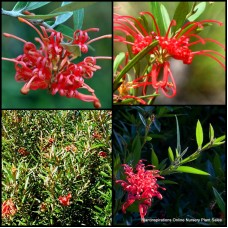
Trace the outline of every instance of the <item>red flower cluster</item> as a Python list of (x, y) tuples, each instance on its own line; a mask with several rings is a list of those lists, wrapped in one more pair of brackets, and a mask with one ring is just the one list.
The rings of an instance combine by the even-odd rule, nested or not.
[[(88, 79), (92, 77), (95, 71), (96, 71), (102, 68), (96, 64), (96, 59), (110, 59), (110, 57), (99, 56), (97, 57), (86, 57), (83, 61), (76, 64), (71, 62), (72, 60), (76, 58), (75, 53), (71, 53), (64, 42), (64, 37), (62, 33), (51, 29), (46, 29), (42, 26), (40, 26), (42, 33), (33, 25), (29, 22), (22, 18), (19, 18), (20, 21), (26, 23), (36, 30), (40, 37), (35, 39), (40, 45), (39, 49), (32, 43), (10, 34), (4, 33), (5, 36), (14, 38), (24, 42), (24, 53), (15, 59), (3, 58), (1, 59), (15, 62), (16, 73), (15, 78), (16, 80), (26, 82), (21, 91), (22, 94), (26, 94), (31, 90), (44, 89), (48, 89), (53, 96), (58, 92), (62, 96), (79, 99), (88, 102), (93, 102), (95, 108), (100, 108), (101, 105), (99, 100), (96, 96), (93, 89), (88, 86), (84, 81), (84, 79)], [(85, 53), (88, 52), (88, 45), (97, 40), (104, 38), (111, 38), (111, 35), (106, 35), (90, 40), (87, 31), (99, 31), (99, 28), (92, 28), (84, 31), (80, 30), (74, 31), (73, 39), (70, 44), (78, 48), (77, 55), (81, 52)], [(78, 92), (78, 88), (83, 88), (92, 94), (90, 95), (86, 95)]]
[[(121, 184), (124, 190), (128, 193), (127, 197), (127, 201), (123, 204), (122, 209), (123, 213), (126, 213), (126, 209), (137, 200), (139, 203), (139, 211), (141, 218), (142, 222), (144, 222), (144, 218), (147, 213), (148, 208), (151, 206), (153, 197), (158, 197), (156, 198), (163, 199), (162, 195), (158, 192), (158, 188), (165, 190), (165, 188), (160, 187), (157, 183), (157, 178), (165, 179), (163, 177), (158, 174), (160, 170), (146, 170), (142, 160), (139, 160), (138, 164), (136, 166), (136, 173), (134, 173), (133, 168), (126, 164), (121, 165), (124, 167), (124, 172), (126, 175), (126, 181), (122, 180), (116, 180), (116, 183)], [(150, 167), (148, 166), (155, 167), (151, 165), (146, 166)]]
[(61, 196), (58, 198), (60, 202), (61, 205), (64, 206), (69, 206), (70, 204), (70, 199), (72, 196), (70, 192), (67, 196)]
[[(122, 32), (127, 36), (132, 36), (132, 43), (123, 36), (115, 35), (114, 41), (121, 42), (132, 46), (132, 53), (136, 55), (155, 41), (158, 41), (158, 45), (148, 52), (153, 63), (153, 66), (147, 75), (143, 75), (129, 83), (131, 88), (144, 87), (143, 91), (143, 95), (145, 95), (145, 86), (152, 85), (157, 94), (160, 88), (164, 95), (171, 98), (176, 95), (176, 88), (175, 81), (172, 75), (168, 58), (172, 57), (172, 58), (183, 61), (184, 64), (191, 64), (195, 55), (202, 55), (210, 57), (216, 61), (225, 69), (224, 63), (219, 58), (225, 59), (225, 57), (218, 52), (213, 50), (205, 50), (193, 51), (189, 48), (194, 45), (200, 43), (204, 45), (208, 42), (212, 42), (225, 49), (224, 45), (215, 40), (208, 38), (203, 38), (196, 33), (197, 29), (201, 29), (208, 23), (217, 23), (220, 27), (223, 23), (215, 20), (205, 20), (198, 22), (187, 22), (177, 33), (172, 36), (170, 34), (171, 27), (176, 25), (175, 20), (172, 20), (166, 34), (162, 36), (154, 16), (148, 12), (141, 12), (140, 15), (149, 15), (155, 25), (156, 31), (148, 32), (147, 30), (141, 22), (133, 17), (129, 16), (122, 16), (114, 13), (114, 30)], [(159, 81), (159, 74), (163, 68), (163, 77)], [(189, 41), (193, 38), (193, 41)], [(146, 76), (147, 80), (144, 80)]]
[(107, 153), (103, 151), (100, 151), (98, 154), (98, 156), (105, 158), (107, 157)]
[(17, 209), (15, 205), (12, 200), (13, 199), (9, 199), (5, 201), (2, 204), (2, 218), (13, 216), (17, 211)]
[(22, 147), (18, 149), (18, 151), (22, 156), (26, 156), (30, 154), (29, 153), (24, 147)]

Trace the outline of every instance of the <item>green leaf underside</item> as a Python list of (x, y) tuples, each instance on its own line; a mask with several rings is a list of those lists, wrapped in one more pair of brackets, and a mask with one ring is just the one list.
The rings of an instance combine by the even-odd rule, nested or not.
[(154, 42), (149, 45), (149, 46), (145, 48), (132, 59), (122, 70), (116, 78), (114, 82), (113, 89), (115, 91), (117, 90), (120, 85), (119, 83), (122, 78), (124, 75), (125, 74), (136, 64), (146, 55), (147, 55), (149, 51), (155, 47), (158, 43), (158, 41), (154, 41)]
[[(52, 25), (52, 29), (53, 28), (58, 25), (63, 23), (69, 19), (73, 14), (73, 12), (69, 12), (65, 13), (56, 17), (55, 23)], [(68, 4), (71, 2), (62, 2), (61, 6), (63, 6)]]
[(211, 175), (208, 173), (203, 171), (192, 167), (186, 166), (180, 166), (176, 169), (178, 172), (193, 173), (191, 174), (206, 175)]
[(43, 20), (52, 18), (60, 15), (66, 13), (64, 12), (55, 12), (57, 13), (53, 13), (45, 15), (20, 15), (20, 17), (28, 19), (43, 19)]
[(198, 147), (199, 148), (203, 147), (202, 146), (203, 140), (203, 130), (200, 122), (198, 119), (196, 129), (196, 139)]
[(206, 2), (202, 2), (198, 4), (195, 8), (196, 12), (194, 14), (187, 18), (190, 22), (194, 21), (205, 11), (206, 7)]

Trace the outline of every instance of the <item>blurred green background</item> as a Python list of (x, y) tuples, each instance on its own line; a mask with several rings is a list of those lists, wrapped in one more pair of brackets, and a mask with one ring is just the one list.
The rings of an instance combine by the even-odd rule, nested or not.
[[(50, 95), (47, 90), (30, 91), (26, 96), (21, 94), (20, 90), (25, 83), (14, 81), (15, 72), (14, 63), (6, 61), (2, 61), (2, 108), (84, 108), (94, 108), (91, 102), (88, 103), (72, 98), (61, 97), (58, 93), (54, 96)], [(82, 30), (93, 27), (97, 27), (101, 30), (98, 32), (90, 32), (89, 35), (91, 39), (103, 35), (112, 33), (112, 2), (98, 2), (85, 8), (84, 22), (83, 23)], [(100, 101), (102, 106), (101, 108), (111, 108), (112, 104), (112, 60), (97, 60), (97, 64), (103, 68), (95, 73), (92, 79), (88, 80), (85, 79), (85, 83), (95, 90), (96, 95)], [(13, 34), (26, 40), (34, 43), (38, 45), (34, 38), (39, 36), (32, 28), (25, 24), (20, 22), (15, 18), (3, 15), (2, 18), (2, 32)], [(81, 58), (74, 61), (76, 63), (82, 60), (87, 56), (112, 56), (112, 39), (102, 39), (91, 44), (95, 51), (90, 50), (87, 54), (84, 54)], [(2, 37), (2, 57), (15, 58), (23, 52), (23, 43), (15, 39)], [(36, 14), (47, 14), (61, 5), (61, 2), (52, 2), (42, 7), (32, 11)], [(8, 10), (12, 10), (16, 2), (2, 2), (3, 9)], [(64, 24), (73, 28), (72, 17)], [(89, 94), (84, 88), (78, 91), (80, 92)]]
[[(162, 94), (156, 98), (155, 104), (225, 104), (225, 86), (226, 88), (225, 72), (223, 68), (214, 60), (206, 56), (199, 55), (201, 56), (195, 56), (191, 65), (184, 65), (181, 61), (175, 60), (171, 61), (171, 69), (177, 85), (177, 93), (175, 97), (171, 99), (167, 98)], [(206, 11), (196, 20), (199, 21), (209, 19), (219, 20), (219, 21), (223, 22), (223, 26), (219, 27), (218, 25), (214, 24), (199, 34), (204, 38), (210, 38), (218, 41), (223, 44), (226, 44), (225, 39), (226, 20), (225, 19), (225, 2), (215, 2), (212, 4), (207, 3)], [(121, 15), (130, 15), (134, 17), (138, 17), (140, 12), (145, 11), (149, 11), (149, 2), (114, 2), (115, 12)], [(224, 51), (217, 45), (213, 43), (208, 43), (204, 45), (198, 44), (191, 48), (195, 51), (203, 49), (208, 50), (214, 50), (219, 52), (224, 55)], [(167, 9), (171, 19), (172, 19), (176, 8), (179, 2), (160, 2), (164, 4)], [(115, 55), (121, 51), (123, 47), (116, 43), (114, 43), (114, 53)]]

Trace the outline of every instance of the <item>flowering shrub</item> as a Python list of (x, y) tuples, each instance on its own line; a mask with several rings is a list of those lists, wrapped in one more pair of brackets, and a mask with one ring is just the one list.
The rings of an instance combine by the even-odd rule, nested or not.
[[(19, 21), (25, 23), (34, 29), (39, 36), (34, 39), (41, 46), (37, 48), (36, 44), (27, 41), (14, 35), (3, 33), (4, 36), (8, 38), (14, 38), (24, 43), (23, 53), (17, 57), (12, 59), (3, 57), (2, 59), (15, 63), (15, 67), (16, 73), (15, 77), (16, 81), (21, 81), (25, 83), (20, 92), (25, 95), (29, 93), (30, 90), (47, 89), (54, 96), (57, 92), (62, 96), (79, 99), (85, 102), (92, 102), (95, 108), (100, 108), (101, 104), (94, 91), (86, 82), (87, 80), (91, 79), (96, 71), (101, 70), (101, 67), (97, 64), (97, 60), (102, 59), (111, 59), (111, 57), (105, 56), (86, 56), (82, 60), (75, 63), (73, 61), (82, 55), (88, 53), (89, 45), (95, 41), (106, 38), (111, 38), (111, 35), (105, 35), (90, 39), (88, 33), (93, 32), (98, 32), (100, 28), (90, 28), (85, 30), (77, 29), (71, 34), (72, 38), (65, 34), (65, 31), (58, 31), (54, 29), (57, 20), (58, 26), (63, 17), (63, 14), (56, 18), (55, 23), (51, 26), (45, 22), (43, 22), (39, 25), (39, 29), (33, 25), (37, 19), (31, 20), (26, 18), (24, 14), (28, 14), (33, 18), (34, 15), (24, 10), (30, 7), (29, 5), (21, 9), (22, 14), (18, 17)], [(85, 94), (78, 91), (78, 89), (86, 89), (91, 94)], [(85, 11), (80, 10), (75, 11), (75, 15)], [(82, 21), (75, 20), (74, 23), (82, 24)], [(20, 2), (19, 3), (15, 6), (22, 7)], [(63, 7), (66, 6), (63, 2)]]
[[(121, 15), (117, 12), (121, 10), (121, 3), (119, 8), (117, 7), (114, 14), (114, 39), (115, 43), (122, 43), (126, 45), (127, 51), (117, 54), (114, 64), (114, 73), (116, 74), (114, 80), (114, 91), (119, 91), (114, 94), (114, 102), (122, 104), (149, 104), (153, 103), (155, 99), (162, 92), (167, 98), (173, 98), (177, 92), (175, 77), (172, 72), (170, 65), (172, 59), (181, 61), (185, 64), (191, 65), (196, 55), (205, 56), (209, 57), (217, 62), (225, 71), (224, 56), (219, 51), (206, 49), (199, 46), (201, 44), (205, 46), (208, 43), (214, 43), (216, 48), (225, 50), (225, 46), (216, 40), (209, 38), (205, 38), (199, 35), (200, 31), (204, 30), (209, 25), (215, 24), (222, 26), (222, 22), (213, 19), (195, 21), (200, 15), (195, 16), (196, 12), (203, 12), (202, 8), (207, 3), (201, 3), (197, 5), (194, 2), (191, 9), (188, 2), (181, 2), (178, 6), (174, 15), (174, 18), (170, 21), (168, 13), (164, 5), (154, 1), (151, 5), (152, 12), (140, 12), (139, 19), (128, 15)], [(130, 73), (131, 68), (134, 68), (135, 76)], [(121, 63), (125, 57), (125, 64), (123, 67)], [(152, 91), (150, 87), (154, 89), (154, 94)], [(161, 16), (157, 11), (161, 11)], [(195, 46), (200, 49), (195, 50)], [(152, 28), (148, 25), (152, 24)]]
[[(90, 226), (107, 225), (111, 224), (112, 201), (111, 194), (111, 129), (111, 111), (70, 111), (54, 110), (46, 111), (30, 110), (32, 111), (14, 110), (9, 111), (3, 110), (2, 115), (2, 217), (2, 226), (75, 226), (86, 225)], [(97, 139), (92, 138), (94, 130), (100, 132), (101, 138)], [(105, 159), (100, 157), (98, 154), (101, 149), (106, 155)], [(25, 151), (30, 152), (25, 154)]]
[[(143, 108), (138, 106), (132, 107), (121, 107), (113, 109), (113, 156), (114, 194), (113, 225), (137, 226), (141, 225), (150, 226), (155, 226), (218, 225), (225, 225), (225, 172), (226, 156), (224, 144), (226, 136), (224, 135), (226, 110), (224, 106), (202, 106), (198, 107), (190, 106), (185, 107), (173, 106), (150, 106)], [(209, 133), (203, 127), (208, 125), (209, 129)], [(200, 220), (204, 218), (208, 220)]]

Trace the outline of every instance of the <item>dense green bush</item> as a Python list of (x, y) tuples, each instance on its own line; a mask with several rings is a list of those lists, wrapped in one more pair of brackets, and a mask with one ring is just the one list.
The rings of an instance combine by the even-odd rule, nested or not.
[[(2, 111), (2, 202), (11, 199), (16, 208), (16, 214), (3, 217), (2, 225), (19, 226), (34, 226), (32, 225), (57, 226), (96, 225), (107, 225), (111, 224), (111, 195), (111, 111), (68, 111), (54, 110), (46, 111), (32, 110), (28, 111), (13, 110), (9, 111)], [(60, 202), (59, 197), (68, 195), (72, 195), (69, 206), (63, 206)]]

